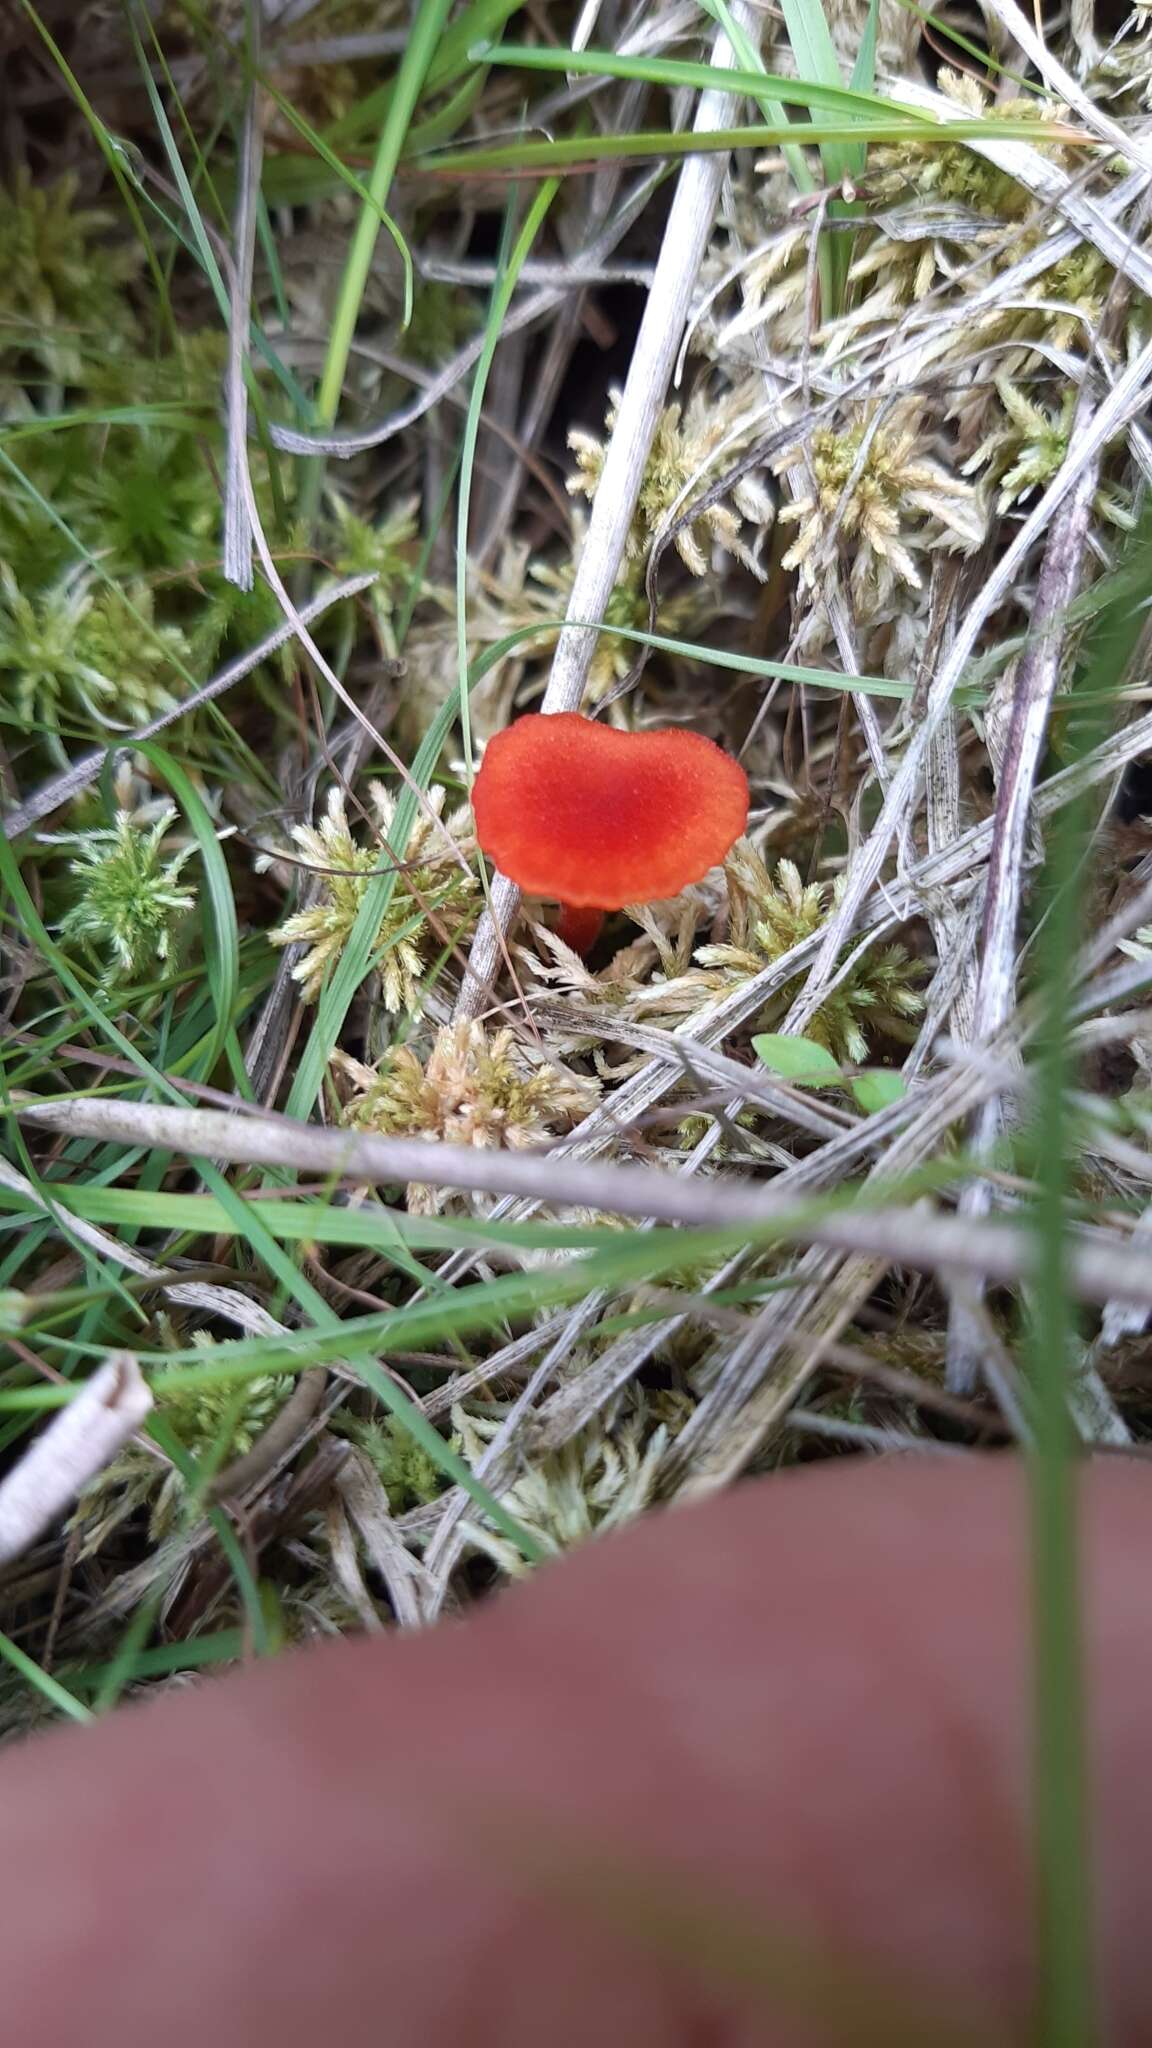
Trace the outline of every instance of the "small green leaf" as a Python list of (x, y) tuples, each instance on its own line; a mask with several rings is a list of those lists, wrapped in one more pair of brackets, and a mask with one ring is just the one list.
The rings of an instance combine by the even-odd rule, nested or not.
[(903, 1098), (907, 1091), (900, 1072), (888, 1069), (865, 1069), (850, 1080), (851, 1091), (859, 1108), (867, 1114), (877, 1113)]
[(842, 1085), (842, 1076), (837, 1062), (827, 1048), (815, 1041), (801, 1036), (773, 1033), (756, 1036), (751, 1043), (762, 1063), (796, 1086), (817, 1088)]

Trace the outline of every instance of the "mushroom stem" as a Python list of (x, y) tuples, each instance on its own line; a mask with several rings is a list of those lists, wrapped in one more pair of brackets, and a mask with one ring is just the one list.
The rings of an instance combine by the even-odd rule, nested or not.
[(561, 903), (556, 929), (557, 935), (564, 944), (582, 956), (587, 955), (592, 949), (602, 929), (604, 920), (602, 911), (595, 908), (576, 906)]

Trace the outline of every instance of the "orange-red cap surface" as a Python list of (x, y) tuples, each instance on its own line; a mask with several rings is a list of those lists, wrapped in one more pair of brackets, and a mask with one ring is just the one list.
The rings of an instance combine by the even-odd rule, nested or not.
[(472, 792), (477, 841), (499, 870), (528, 892), (575, 906), (609, 910), (674, 896), (722, 861), (746, 826), (749, 799), (747, 778), (739, 763), (707, 738), (678, 728), (630, 734), (571, 713), (525, 715), (489, 742)]

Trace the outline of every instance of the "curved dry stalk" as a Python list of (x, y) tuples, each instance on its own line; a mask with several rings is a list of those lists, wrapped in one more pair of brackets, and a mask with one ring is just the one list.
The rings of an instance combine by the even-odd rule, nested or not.
[(6, 1564), (26, 1550), (64, 1514), (83, 1488), (111, 1462), (142, 1424), (153, 1405), (153, 1397), (134, 1357), (125, 1351), (111, 1356), (83, 1386), (74, 1401), (58, 1413), (0, 1483), (0, 1565)]
[[(1099, 457), (1088, 463), (1054, 521), (1038, 579), (1029, 639), (1016, 671), (1007, 747), (999, 772), (992, 848), (989, 858), (972, 1029), (973, 1043), (983, 1046), (1006, 1025), (1015, 1005), (1018, 973), (1016, 939), (1027, 865), (1027, 846), (1036, 778), (1047, 739), (1050, 712), (1059, 678), (1068, 610), (1079, 588), (1100, 464)], [(974, 1391), (987, 1347), (983, 1319), (973, 1317), (968, 1293), (957, 1299), (949, 1322), (946, 1384), (950, 1393), (962, 1396)], [(980, 1107), (972, 1140), (977, 1157), (987, 1157), (999, 1136), (1001, 1125), (1000, 1097), (993, 1092)], [(977, 1179), (964, 1189), (960, 1207), (965, 1216), (981, 1216), (991, 1207), (992, 1191), (987, 1181)]]
[(226, 463), (224, 501), (223, 572), (225, 578), (243, 591), (253, 588), (252, 538), (244, 489), (248, 419), (247, 379), (258, 200), (263, 152), (262, 97), (257, 81), (261, 11), (257, 8), (249, 11), (249, 59), (253, 70), (247, 93), (238, 161), (229, 303), (228, 359), (226, 385)]
[[(700, 1185), (664, 1170), (633, 1166), (601, 1166), (548, 1154), (481, 1149), (436, 1141), (382, 1138), (355, 1132), (320, 1129), (281, 1117), (229, 1114), (121, 1100), (14, 1100), (11, 1112), (38, 1127), (251, 1166), (278, 1166), (377, 1184), (415, 1182), (472, 1191), (513, 1193), (540, 1201), (701, 1228), (749, 1228), (792, 1242), (819, 1245), (888, 1261), (898, 1244), (901, 1262), (917, 1270), (976, 1272), (1005, 1285), (1021, 1283), (1033, 1267), (1030, 1243), (1014, 1226), (971, 1225), (918, 1205), (798, 1215), (795, 1199), (735, 1178)], [(1123, 1237), (1073, 1229), (1068, 1238), (1068, 1284), (1087, 1299), (1152, 1300), (1152, 1271), (1140, 1271)], [(899, 1171), (898, 1147), (891, 1148), (888, 1167)]]

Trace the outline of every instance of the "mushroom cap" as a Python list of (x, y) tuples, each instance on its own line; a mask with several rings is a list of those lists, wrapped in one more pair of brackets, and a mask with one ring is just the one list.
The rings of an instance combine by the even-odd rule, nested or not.
[(572, 713), (525, 715), (489, 741), (472, 793), (478, 844), (504, 874), (528, 892), (575, 906), (608, 910), (674, 896), (722, 861), (746, 827), (749, 798), (747, 778), (739, 763), (706, 737), (679, 728), (627, 733)]

